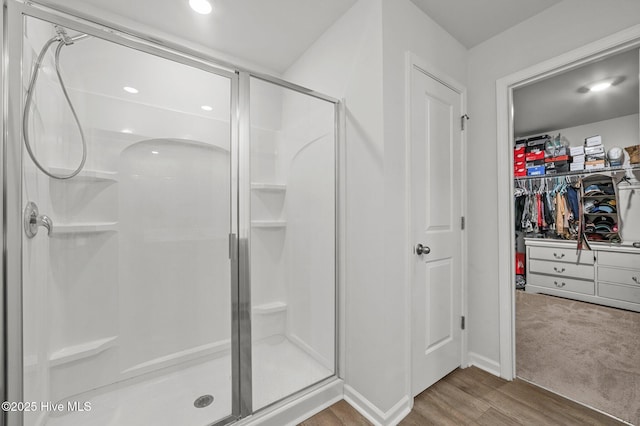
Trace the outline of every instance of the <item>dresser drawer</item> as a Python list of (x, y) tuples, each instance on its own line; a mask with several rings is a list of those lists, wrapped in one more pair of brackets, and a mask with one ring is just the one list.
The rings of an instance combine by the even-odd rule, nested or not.
[(598, 265), (613, 266), (617, 267), (630, 268), (640, 269), (640, 249), (638, 253), (623, 253), (619, 252), (599, 251), (598, 254)]
[(627, 286), (605, 283), (598, 283), (598, 296), (606, 298), (640, 304), (640, 286)]
[(594, 280), (594, 269), (593, 265), (587, 265), (566, 263), (551, 261), (531, 260), (529, 263), (529, 271), (535, 273), (548, 274), (563, 277), (576, 278), (590, 280)]
[(598, 266), (598, 281), (606, 281), (612, 283), (640, 286), (640, 269), (630, 270), (632, 269), (623, 269), (606, 267)]
[(527, 277), (527, 284), (532, 285), (579, 293), (583, 294), (594, 295), (595, 293), (595, 285), (593, 281), (589, 281), (567, 278), (556, 277), (547, 275), (529, 274)]
[(531, 246), (529, 249), (529, 255), (530, 259), (534, 259), (551, 261), (564, 262), (578, 264), (593, 265), (593, 252), (587, 251), (577, 251), (576, 249), (564, 248), (542, 247)]

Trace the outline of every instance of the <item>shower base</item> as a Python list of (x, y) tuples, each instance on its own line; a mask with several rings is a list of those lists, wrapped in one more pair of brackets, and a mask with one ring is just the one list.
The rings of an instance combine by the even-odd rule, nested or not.
[[(230, 355), (226, 354), (182, 369), (131, 384), (124, 382), (122, 386), (103, 392), (95, 391), (74, 396), (69, 400), (91, 403), (91, 411), (69, 413), (49, 417), (45, 424), (49, 426), (136, 426), (147, 424), (158, 426), (202, 426), (211, 424), (231, 414), (231, 398)], [(253, 349), (253, 406), (255, 411), (334, 374), (284, 336), (274, 336), (255, 343)], [(205, 394), (215, 397), (210, 405), (199, 409), (194, 406), (194, 401)]]

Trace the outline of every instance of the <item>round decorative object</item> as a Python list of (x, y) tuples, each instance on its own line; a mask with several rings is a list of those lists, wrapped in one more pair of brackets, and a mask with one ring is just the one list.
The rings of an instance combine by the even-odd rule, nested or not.
[(620, 166), (623, 164), (624, 160), (624, 153), (622, 149), (618, 147), (613, 147), (607, 151), (607, 157), (610, 166)]

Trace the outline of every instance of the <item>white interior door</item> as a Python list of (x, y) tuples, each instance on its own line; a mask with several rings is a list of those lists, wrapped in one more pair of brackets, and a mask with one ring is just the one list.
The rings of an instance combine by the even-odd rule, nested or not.
[(411, 137), (412, 235), (414, 246), (412, 294), (412, 392), (417, 395), (461, 364), (461, 308), (462, 304), (461, 221), (462, 132), (460, 126), (462, 95), (413, 66), (411, 78)]

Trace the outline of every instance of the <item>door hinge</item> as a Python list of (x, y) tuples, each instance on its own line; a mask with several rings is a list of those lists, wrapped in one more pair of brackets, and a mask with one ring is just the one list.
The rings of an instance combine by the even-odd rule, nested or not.
[(465, 114), (461, 116), (461, 130), (465, 130), (465, 124), (466, 120), (469, 120), (469, 116), (466, 114)]
[(463, 217), (465, 216), (461, 217), (461, 230), (464, 230), (465, 228), (465, 217)]
[(465, 330), (465, 316), (462, 316), (461, 319), (461, 329), (464, 330)]

